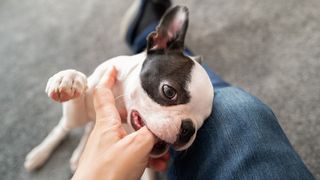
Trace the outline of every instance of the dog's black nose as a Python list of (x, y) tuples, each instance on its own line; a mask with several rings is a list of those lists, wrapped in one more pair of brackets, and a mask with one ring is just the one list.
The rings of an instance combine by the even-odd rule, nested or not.
[(182, 120), (182, 121), (179, 134), (178, 140), (179, 144), (184, 144), (188, 143), (191, 138), (194, 134), (195, 132), (195, 128), (193, 122), (189, 119), (184, 119), (186, 120)]

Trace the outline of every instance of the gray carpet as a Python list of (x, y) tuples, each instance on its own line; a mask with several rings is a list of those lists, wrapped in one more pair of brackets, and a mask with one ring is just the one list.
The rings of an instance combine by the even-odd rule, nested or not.
[[(97, 0), (85, 1), (76, 0), (72, 1), (53, 1), (31, 0), (26, 1), (10, 0), (1, 0), (0, 5), (0, 80), (1, 88), (0, 99), (1, 103), (0, 108), (0, 175), (2, 180), (23, 179), (69, 179), (68, 160), (80, 137), (81, 129), (74, 132), (66, 139), (45, 166), (37, 172), (27, 173), (22, 166), (25, 156), (29, 150), (40, 142), (57, 123), (61, 113), (60, 105), (51, 101), (44, 92), (47, 79), (52, 75), (60, 70), (71, 68), (77, 69), (87, 74), (91, 73), (98, 64), (111, 57), (131, 53), (119, 36), (119, 25), (121, 18), (129, 5), (127, 1), (110, 0), (106, 1)], [(250, 0), (205, 0), (201, 1), (193, 0), (181, 1), (174, 2), (187, 4), (191, 10), (190, 27), (186, 43), (196, 52), (204, 56), (206, 63), (228, 81), (243, 88), (261, 99), (272, 107), (289, 139), (302, 158), (315, 176), (320, 180), (320, 124), (319, 120), (320, 112), (319, 106), (320, 98), (320, 19), (320, 1), (314, 0), (270, 0), (266, 1)]]

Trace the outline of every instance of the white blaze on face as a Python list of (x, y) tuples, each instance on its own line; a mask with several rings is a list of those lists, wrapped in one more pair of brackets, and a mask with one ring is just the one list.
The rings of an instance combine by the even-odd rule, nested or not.
[(199, 129), (202, 125), (204, 120), (209, 116), (212, 110), (212, 107), (214, 95), (214, 90), (210, 80), (209, 77), (204, 69), (200, 64), (195, 61), (194, 62), (194, 66), (192, 69), (191, 76), (191, 80), (188, 89), (190, 93), (191, 98), (189, 103), (190, 113), (194, 115), (194, 119), (191, 120), (195, 123), (196, 123), (196, 127)]

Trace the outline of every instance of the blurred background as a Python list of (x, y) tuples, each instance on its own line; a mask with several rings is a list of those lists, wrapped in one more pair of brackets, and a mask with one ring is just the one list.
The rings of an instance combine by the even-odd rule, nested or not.
[[(1, 0), (0, 5), (0, 103), (0, 175), (2, 180), (23, 179), (68, 179), (70, 175), (69, 170), (69, 159), (80, 138), (81, 129), (72, 132), (56, 151), (43, 168), (33, 173), (27, 173), (23, 167), (25, 155), (46, 136), (57, 123), (61, 115), (61, 106), (48, 98), (44, 91), (47, 80), (55, 73), (63, 69), (74, 68), (88, 75), (103, 61), (111, 57), (131, 53), (119, 35), (120, 21), (132, 1), (104, 0), (74, 0), (56, 1), (30, 0), (26, 1), (10, 0)], [(320, 0), (270, 0), (266, 1), (250, 0), (201, 0), (180, 0), (173, 3), (187, 5), (190, 9), (190, 24), (186, 42), (195, 53), (203, 56), (206, 63), (225, 79), (235, 85), (241, 87), (261, 99), (273, 109), (289, 139), (316, 178), (320, 180), (320, 80)]]

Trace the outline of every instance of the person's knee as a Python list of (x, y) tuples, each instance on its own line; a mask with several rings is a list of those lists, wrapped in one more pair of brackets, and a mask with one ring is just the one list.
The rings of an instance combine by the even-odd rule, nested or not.
[(232, 87), (228, 87), (223, 89), (216, 92), (214, 103), (213, 112), (221, 116), (229, 119), (233, 119), (235, 121), (239, 121), (257, 123), (272, 121), (276, 120), (275, 116), (270, 108), (255, 97), (244, 91), (238, 88)]
[(229, 147), (231, 149), (245, 149), (249, 147), (254, 151), (267, 142), (273, 141), (274, 142), (279, 141), (283, 142), (286, 141), (278, 122), (270, 108), (255, 97), (240, 89), (233, 87), (227, 87), (216, 92), (214, 102), (213, 111), (211, 116), (208, 121), (204, 124), (204, 128), (200, 132), (205, 134), (210, 129), (210, 136), (213, 137), (211, 142), (218, 144), (223, 144), (223, 148)]

